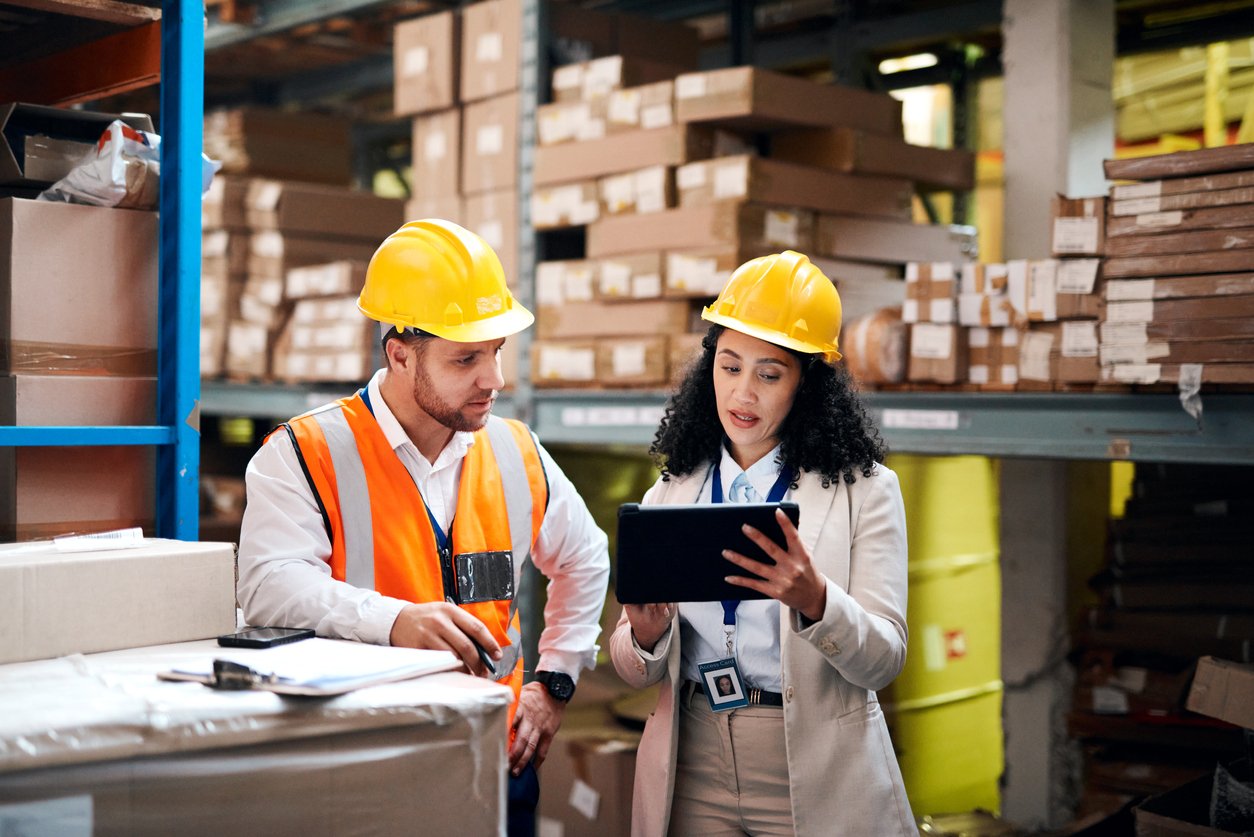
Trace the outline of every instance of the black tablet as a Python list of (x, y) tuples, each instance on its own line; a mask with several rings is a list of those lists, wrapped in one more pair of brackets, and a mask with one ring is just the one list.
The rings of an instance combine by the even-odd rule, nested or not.
[(776, 503), (659, 505), (624, 504), (619, 508), (615, 590), (618, 601), (625, 604), (760, 599), (767, 597), (750, 589), (729, 584), (723, 580), (727, 575), (749, 575), (746, 571), (727, 560), (721, 554), (725, 548), (767, 563), (774, 563), (740, 529), (748, 523), (782, 546), (785, 538), (773, 513), (781, 508), (796, 526), (800, 508), (793, 502)]

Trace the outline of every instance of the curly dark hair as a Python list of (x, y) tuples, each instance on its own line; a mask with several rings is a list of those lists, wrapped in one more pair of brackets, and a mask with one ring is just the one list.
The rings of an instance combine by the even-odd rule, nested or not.
[[(780, 430), (782, 463), (797, 470), (820, 474), (825, 488), (841, 479), (852, 485), (858, 473), (869, 478), (874, 464), (882, 462), (887, 448), (854, 390), (847, 370), (824, 362), (821, 357), (788, 350), (801, 363), (802, 377), (791, 409)], [(712, 324), (702, 341), (703, 353), (692, 363), (675, 393), (670, 397), (649, 453), (662, 472), (663, 479), (691, 474), (698, 468), (718, 460), (725, 435), (717, 411), (713, 377), (717, 342), (725, 327)]]

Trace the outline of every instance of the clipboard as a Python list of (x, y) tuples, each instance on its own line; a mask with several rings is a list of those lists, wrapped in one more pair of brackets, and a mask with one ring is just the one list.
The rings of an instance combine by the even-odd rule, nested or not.
[(359, 689), (460, 668), (462, 661), (450, 651), (404, 648), (372, 645), (358, 642), (316, 638), (264, 649), (230, 648), (196, 663), (158, 673), (160, 680), (198, 682), (216, 689), (231, 690), (260, 690), (288, 696), (326, 697), (340, 695)]
[(783, 547), (785, 538), (774, 516), (776, 509), (782, 509), (795, 526), (799, 520), (799, 506), (794, 502), (773, 503), (652, 505), (624, 504), (618, 510), (615, 594), (621, 604), (765, 599), (765, 594), (724, 582), (725, 575), (752, 575), (724, 558), (721, 551), (729, 549), (765, 563), (774, 562), (740, 530), (743, 524), (749, 524)]

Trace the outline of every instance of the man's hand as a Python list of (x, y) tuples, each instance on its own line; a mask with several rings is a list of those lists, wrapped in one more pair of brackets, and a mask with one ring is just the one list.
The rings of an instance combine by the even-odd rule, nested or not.
[(523, 685), (512, 727), (515, 736), (509, 752), (510, 769), (513, 776), (519, 775), (529, 762), (533, 762), (538, 769), (546, 757), (553, 738), (563, 720), (566, 703), (552, 698), (545, 687), (537, 681)]
[(469, 672), (477, 676), (492, 677), (480, 659), (472, 639), (480, 644), (494, 661), (500, 660), (502, 655), (500, 646), (483, 623), (471, 614), (448, 602), (432, 602), (406, 605), (397, 616), (390, 633), (390, 643), (394, 646), (451, 651), (460, 658)]

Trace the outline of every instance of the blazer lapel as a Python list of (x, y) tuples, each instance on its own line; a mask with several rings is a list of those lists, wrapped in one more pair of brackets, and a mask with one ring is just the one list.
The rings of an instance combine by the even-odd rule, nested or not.
[(806, 472), (802, 474), (798, 482), (798, 487), (790, 499), (798, 504), (802, 512), (799, 522), (798, 531), (803, 542), (813, 553), (837, 492), (836, 485), (829, 489), (823, 489), (821, 479), (818, 475)]

